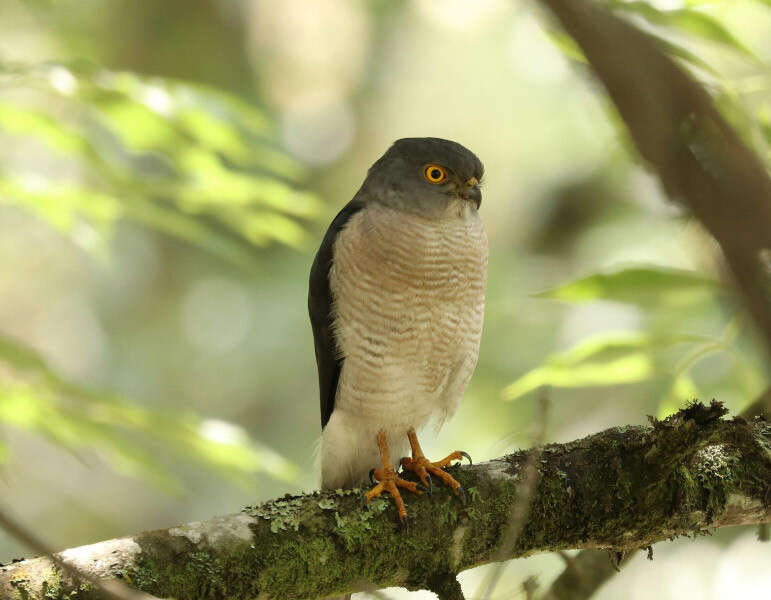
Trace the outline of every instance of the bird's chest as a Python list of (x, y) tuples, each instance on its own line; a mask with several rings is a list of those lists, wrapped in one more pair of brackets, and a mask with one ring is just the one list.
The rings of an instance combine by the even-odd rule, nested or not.
[(346, 355), (364, 353), (372, 361), (411, 361), (417, 366), (440, 372), (443, 363), (478, 346), (478, 336), (481, 331), (487, 268), (487, 242), (481, 221), (475, 212), (455, 212), (440, 220), (423, 219), (383, 207), (374, 207), (355, 216), (336, 241), (334, 265), (330, 273), (330, 281), (335, 301), (336, 328), (341, 348)]

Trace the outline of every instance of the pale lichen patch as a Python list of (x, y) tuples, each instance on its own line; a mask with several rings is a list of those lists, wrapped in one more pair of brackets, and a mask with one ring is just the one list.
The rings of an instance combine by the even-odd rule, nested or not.
[(300, 525), (303, 502), (303, 498), (286, 498), (286, 499), (269, 502), (257, 507), (248, 509), (251, 515), (264, 519), (270, 522), (270, 528), (273, 533), (290, 529), (297, 531)]
[(476, 465), (477, 469), (482, 471), (485, 475), (494, 480), (503, 479), (511, 479), (512, 475), (509, 473), (510, 465), (507, 461), (501, 460), (492, 460), (487, 462)]
[(457, 569), (461, 563), (463, 556), (463, 544), (464, 536), (470, 529), (468, 525), (462, 525), (457, 527), (453, 533), (451, 552), (450, 550), (451, 565), (453, 569)]
[(102, 577), (113, 570), (110, 565), (117, 564), (125, 564), (133, 561), (136, 555), (141, 554), (141, 547), (131, 538), (119, 538), (66, 550), (56, 556), (87, 574)]
[(738, 525), (767, 520), (771, 517), (771, 507), (766, 505), (759, 499), (754, 498), (741, 494), (732, 493), (728, 497), (725, 508), (725, 512), (721, 518), (721, 522)]
[(326, 497), (319, 500), (317, 504), (321, 509), (326, 510), (330, 510), (334, 509), (338, 507), (338, 503), (334, 498)]
[(239, 514), (227, 517), (217, 517), (206, 521), (194, 522), (169, 529), (169, 535), (184, 537), (196, 546), (203, 538), (209, 545), (216, 546), (236, 540), (250, 542), (254, 538), (250, 526), (253, 522), (253, 518), (243, 512)]

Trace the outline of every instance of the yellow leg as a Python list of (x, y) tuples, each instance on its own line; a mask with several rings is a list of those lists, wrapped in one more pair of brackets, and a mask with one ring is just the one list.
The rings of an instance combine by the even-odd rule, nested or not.
[(379, 497), (384, 492), (388, 492), (393, 499), (398, 511), (400, 521), (404, 523), (407, 517), (407, 513), (405, 505), (398, 488), (402, 488), (414, 493), (420, 495), (422, 492), (418, 484), (399, 478), (391, 464), (385, 432), (381, 430), (378, 434), (377, 439), (381, 460), (382, 467), (379, 469), (374, 469), (372, 475), (379, 481), (375, 486), (365, 493), (364, 497), (366, 505), (373, 498)]
[(401, 459), (402, 469), (414, 472), (425, 486), (431, 489), (432, 485), (431, 478), (432, 474), (438, 477), (440, 480), (451, 488), (455, 494), (460, 496), (463, 491), (459, 482), (443, 469), (448, 466), (452, 461), (459, 460), (465, 457), (471, 462), (470, 456), (466, 453), (462, 451), (455, 451), (440, 461), (432, 462), (426, 459), (421, 448), (414, 429), (409, 429), (408, 434), (412, 452), (412, 457), (406, 457)]

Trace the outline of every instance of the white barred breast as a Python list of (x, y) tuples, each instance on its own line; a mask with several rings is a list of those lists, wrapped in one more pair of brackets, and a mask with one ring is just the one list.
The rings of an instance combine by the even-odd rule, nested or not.
[(333, 263), (329, 277), (334, 302), (335, 330), (344, 361), (338, 385), (335, 407), (322, 439), (322, 484), (326, 487), (342, 487), (357, 484), (379, 462), (375, 436), (379, 430), (386, 430), (394, 464), (408, 448), (406, 433), (409, 427), (420, 428), (434, 418), (440, 423), (455, 411), (476, 366), (482, 329), (487, 272), (488, 244), (479, 214), (466, 202), (459, 200), (439, 219), (427, 219), (373, 203), (353, 216), (335, 241)]

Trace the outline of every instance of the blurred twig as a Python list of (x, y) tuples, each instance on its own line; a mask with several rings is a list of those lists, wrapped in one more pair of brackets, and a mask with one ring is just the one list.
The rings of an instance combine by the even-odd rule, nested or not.
[(132, 589), (120, 581), (113, 579), (103, 581), (90, 575), (69, 562), (63, 560), (57, 555), (41, 540), (25, 527), (12, 518), (4, 508), (0, 508), (0, 527), (13, 537), (35, 552), (44, 555), (56, 565), (64, 573), (69, 574), (77, 585), (87, 583), (99, 589), (104, 600), (161, 600), (149, 594)]
[(587, 600), (603, 585), (619, 571), (619, 567), (626, 563), (635, 555), (636, 551), (627, 552), (622, 560), (617, 562), (612, 561), (605, 550), (583, 550), (576, 555), (572, 557), (564, 552), (558, 552), (566, 564), (566, 568), (553, 582), (547, 591), (538, 600)]
[(481, 592), (476, 595), (484, 600), (489, 600), (500, 580), (507, 564), (505, 560), (511, 553), (515, 546), (526, 521), (532, 502), (540, 480), (540, 473), (538, 466), (542, 453), (542, 446), (545, 436), (548, 413), (548, 389), (544, 389), (539, 398), (539, 409), (535, 424), (535, 429), (531, 442), (531, 447), (521, 471), (521, 483), (517, 491), (517, 500), (511, 508), (508, 526), (504, 534), (497, 554), (493, 560), (497, 563), (487, 581), (483, 583)]

